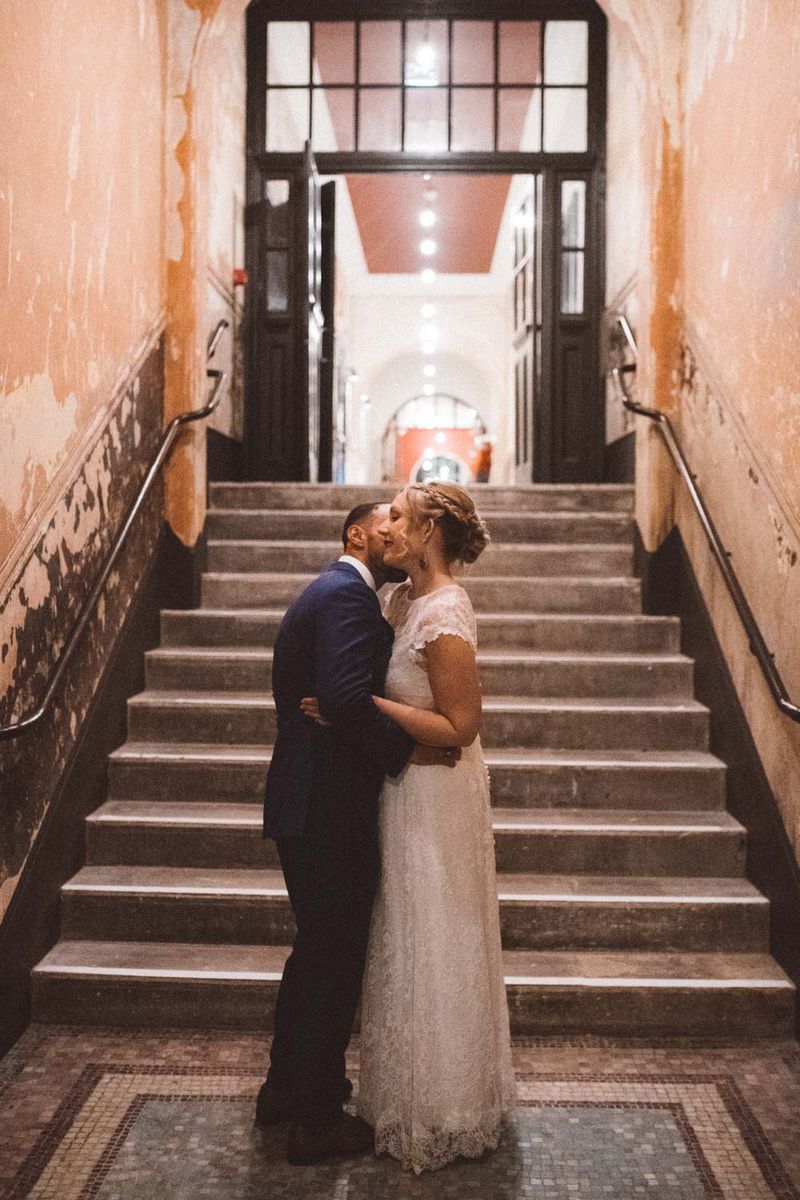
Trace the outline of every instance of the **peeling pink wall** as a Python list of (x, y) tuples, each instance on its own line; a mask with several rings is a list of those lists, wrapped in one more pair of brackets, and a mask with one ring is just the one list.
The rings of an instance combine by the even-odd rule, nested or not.
[[(631, 315), (642, 352), (636, 387), (642, 400), (671, 412), (679, 425), (686, 452), (779, 668), (796, 699), (800, 692), (797, 614), (800, 610), (800, 128), (800, 3), (796, 0), (693, 0), (655, 5), (633, 0), (601, 0), (609, 18), (609, 69), (607, 301)], [(776, 711), (679, 480), (652, 425), (637, 421), (637, 517), (646, 547), (653, 551), (675, 522), (681, 531), (788, 832), (800, 860), (800, 730)]]
[[(156, 336), (164, 300), (162, 228), (162, 51), (156, 0), (80, 0), (30, 0), (2, 5), (0, 12), (0, 76), (3, 80), (3, 150), (0, 162), (0, 327), (3, 331), (0, 389), (4, 470), (0, 474), (0, 566), (23, 551), (27, 537), (59, 497), (58, 476), (98, 429), (132, 359)], [(55, 482), (56, 496), (46, 495)]]
[[(154, 449), (162, 424), (165, 277), (163, 235), (163, 32), (157, 0), (29, 0), (4, 4), (0, 10), (0, 76), (3, 82), (3, 125), (0, 163), (0, 330), (0, 723), (34, 708)], [(144, 520), (140, 519), (65, 681), (62, 698), (35, 732), (2, 747), (3, 804), (0, 819), (0, 919), (6, 908), (77, 737), (159, 528), (159, 497), (154, 495)]]
[[(795, 0), (686, 0), (684, 66), (683, 306), (684, 316), (680, 419), (685, 445), (713, 515), (778, 666), (796, 701), (800, 700), (800, 404), (800, 125), (800, 4)], [(800, 729), (777, 712), (713, 568), (694, 519), (681, 496), (676, 519), (688, 545), (763, 762), (800, 860)]]
[[(245, 76), (244, 1), (234, 0), (164, 0), (167, 14), (169, 103), (166, 138), (168, 345), (166, 365), (166, 413), (168, 417), (206, 402), (206, 338), (219, 316), (232, 321), (215, 362), (235, 376), (216, 423), (224, 432), (241, 433), (241, 371), (237, 354), (241, 299), (232, 290), (232, 264), (243, 241)], [(185, 434), (166, 471), (166, 514), (172, 528), (186, 545), (195, 545), (204, 525), (206, 480), (205, 429), (195, 427)]]

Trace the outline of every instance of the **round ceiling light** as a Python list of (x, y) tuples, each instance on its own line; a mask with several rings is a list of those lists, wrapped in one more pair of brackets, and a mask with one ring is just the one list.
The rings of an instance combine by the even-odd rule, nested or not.
[(419, 224), (424, 228), (432, 228), (436, 221), (436, 214), (434, 210), (429, 208), (426, 208), (421, 211), (419, 215)]
[(425, 238), (420, 242), (419, 249), (424, 256), (431, 256), (436, 252), (437, 246), (436, 242), (431, 238)]

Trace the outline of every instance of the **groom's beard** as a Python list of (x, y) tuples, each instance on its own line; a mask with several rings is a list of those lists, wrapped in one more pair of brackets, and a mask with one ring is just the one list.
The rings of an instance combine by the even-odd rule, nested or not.
[(403, 582), (408, 578), (407, 572), (400, 568), (384, 565), (382, 568), (386, 582), (396, 583)]

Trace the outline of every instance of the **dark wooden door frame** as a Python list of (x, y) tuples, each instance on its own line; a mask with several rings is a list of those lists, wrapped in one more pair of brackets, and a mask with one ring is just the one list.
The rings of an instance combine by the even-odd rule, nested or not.
[[(416, 155), (408, 153), (318, 153), (315, 157), (320, 174), (423, 172), (443, 173), (544, 174), (544, 231), (550, 248), (543, 256), (544, 319), (542, 335), (542, 392), (553, 387), (556, 308), (559, 290), (555, 267), (559, 249), (556, 245), (558, 179), (585, 178), (589, 181), (586, 216), (585, 306), (591, 333), (586, 384), (588, 391), (586, 409), (593, 460), (586, 470), (592, 479), (602, 479), (605, 435), (604, 394), (599, 358), (599, 330), (604, 301), (605, 253), (605, 194), (607, 19), (593, 0), (307, 0), (252, 0), (247, 12), (247, 206), (259, 204), (265, 173), (280, 174), (295, 170), (303, 155), (266, 153), (266, 39), (269, 20), (450, 19), (586, 20), (589, 32), (588, 145), (587, 153), (448, 153), (444, 155)], [(534, 479), (545, 483), (557, 478), (552, 429), (544, 434), (548, 445), (534, 455)]]

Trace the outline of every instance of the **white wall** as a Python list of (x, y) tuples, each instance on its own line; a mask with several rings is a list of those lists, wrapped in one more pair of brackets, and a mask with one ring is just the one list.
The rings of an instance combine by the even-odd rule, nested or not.
[[(367, 438), (361, 449), (366, 455), (366, 483), (380, 480), (382, 438), (388, 422), (404, 402), (422, 393), (425, 383), (432, 383), (438, 392), (453, 395), (477, 409), (495, 440), (492, 482), (509, 480), (513, 450), (513, 400), (511, 366), (510, 292), (452, 295), (427, 290), (418, 282), (418, 291), (410, 295), (384, 294), (352, 295), (350, 309), (352, 324), (349, 341), (353, 366), (360, 377), (354, 388), (357, 397), (368, 396)], [(435, 353), (428, 355), (422, 353), (422, 325), (434, 324), (438, 331)], [(428, 323), (421, 315), (421, 306), (426, 300), (436, 304), (436, 314)], [(436, 365), (436, 374), (431, 380), (422, 373), (426, 361)], [(372, 276), (373, 287), (379, 277)]]

